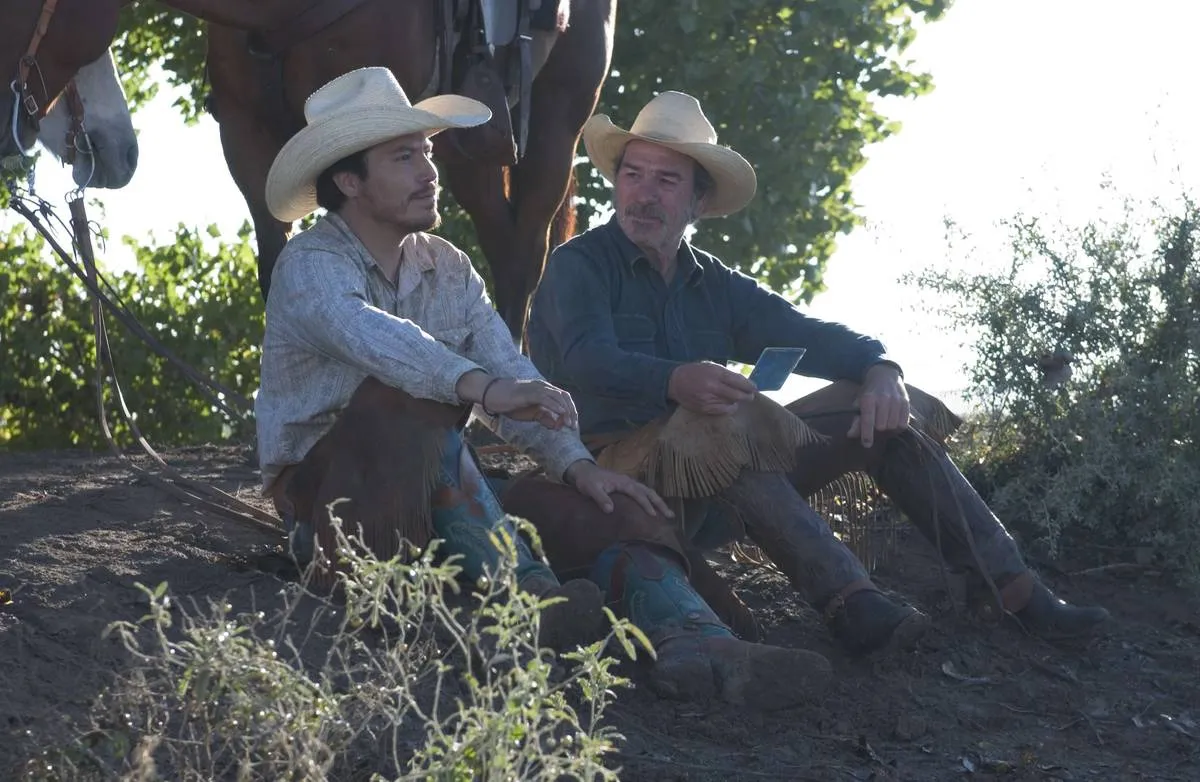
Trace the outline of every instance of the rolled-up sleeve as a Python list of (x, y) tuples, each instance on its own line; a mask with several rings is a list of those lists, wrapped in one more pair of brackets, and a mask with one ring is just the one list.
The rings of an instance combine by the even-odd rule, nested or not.
[[(544, 379), (530, 360), (517, 349), (507, 326), (491, 304), (482, 279), (474, 269), (470, 268), (465, 295), (469, 328), (472, 335), (469, 355), (494, 376), (521, 379)], [(536, 460), (551, 478), (562, 480), (567, 467), (579, 460), (594, 460), (581, 441), (577, 429), (550, 430), (535, 422), (515, 421), (503, 416), (490, 416), (483, 411), (481, 405), (475, 405), (475, 415), (499, 436)]]
[(370, 303), (361, 270), (345, 255), (322, 251), (303, 251), (285, 257), (272, 279), (272, 297), (278, 297), (279, 306), (272, 309), (274, 316), (293, 337), (315, 351), (354, 367), (413, 396), (450, 404), (461, 404), (454, 387), (465, 372), (482, 368), (474, 361), (450, 350), (427, 333), (413, 321), (390, 314)]
[(610, 282), (586, 254), (566, 247), (555, 251), (539, 285), (538, 302), (539, 316), (547, 332), (552, 336), (553, 348), (558, 354), (556, 363), (563, 368), (573, 384), (592, 393), (615, 399), (642, 401), (651, 405), (666, 404), (669, 380), (673, 370), (683, 363), (623, 349), (619, 345), (610, 304)]

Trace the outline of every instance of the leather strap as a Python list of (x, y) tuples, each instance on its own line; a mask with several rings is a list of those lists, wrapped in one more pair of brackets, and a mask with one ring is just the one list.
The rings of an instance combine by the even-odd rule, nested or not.
[(47, 31), (49, 25), (57, 6), (57, 0), (44, 0), (40, 14), (33, 31), (25, 53), (18, 64), (17, 86), (22, 96), (22, 102), (28, 114), (35, 117), (41, 108), (37, 101), (28, 91), (28, 80), (31, 72), (37, 67), (36, 54), (41, 42)]
[(847, 598), (860, 591), (878, 591), (878, 589), (869, 578), (854, 580), (831, 598), (825, 607), (823, 614), (824, 619), (827, 623), (832, 622), (844, 607)]
[(73, 78), (64, 89), (63, 97), (67, 102), (70, 120), (65, 136), (66, 158), (64, 162), (68, 165), (73, 165), (79, 148), (79, 141), (86, 136), (86, 130), (84, 124), (84, 107), (75, 81)]
[[(998, 583), (1001, 602), (1005, 611), (1016, 613), (1024, 609), (1030, 601), (1034, 590), (1035, 581), (1031, 572), (1027, 570), (1012, 578), (1012, 580), (1002, 586)], [(997, 579), (998, 582), (1004, 579)]]
[(528, 139), (532, 97), (533, 68), (531, 51), (532, 39), (530, 31), (530, 23), (532, 12), (531, 6), (525, 2), (518, 2), (519, 19), (516, 43), (518, 48), (518, 74), (519, 94), (518, 103), (519, 115), (517, 121), (516, 157), (518, 161), (524, 158)]

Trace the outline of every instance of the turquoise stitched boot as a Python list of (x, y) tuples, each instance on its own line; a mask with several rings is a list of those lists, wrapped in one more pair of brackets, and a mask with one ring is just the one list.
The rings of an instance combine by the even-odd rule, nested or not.
[(785, 708), (810, 700), (821, 693), (832, 678), (830, 662), (815, 652), (751, 643), (737, 639), (689, 584), (680, 564), (646, 544), (633, 543), (610, 547), (599, 556), (591, 577), (607, 591), (609, 603), (616, 603), (629, 619), (647, 634), (658, 655), (649, 673), (649, 686), (662, 697), (684, 700), (706, 699), (717, 696), (731, 703), (767, 710)]
[(445, 555), (461, 554), (459, 562), (465, 577), (473, 582), (498, 566), (500, 554), (488, 534), (503, 529), (514, 539), (517, 550), (516, 575), (520, 589), (543, 598), (562, 597), (567, 599), (543, 610), (540, 624), (539, 645), (558, 650), (565, 650), (600, 639), (607, 624), (602, 611), (603, 598), (595, 584), (583, 578), (561, 584), (546, 562), (535, 557), (502, 509), (496, 496), (458, 432), (449, 432), (439, 474), (439, 483), (434, 491), (431, 504), (434, 534), (445, 541), (442, 551)]

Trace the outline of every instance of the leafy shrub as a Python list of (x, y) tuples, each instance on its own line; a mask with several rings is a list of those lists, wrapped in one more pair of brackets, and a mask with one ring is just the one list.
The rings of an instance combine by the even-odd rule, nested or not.
[(46, 751), (27, 765), (29, 778), (111, 777), (193, 780), (258, 779), (538, 780), (618, 778), (605, 762), (622, 736), (603, 724), (604, 713), (625, 681), (611, 670), (618, 660), (602, 655), (607, 640), (617, 640), (632, 657), (635, 641), (650, 649), (646, 637), (629, 623), (614, 619), (611, 637), (562, 656), (572, 663), (569, 673), (556, 669), (553, 654), (536, 646), (542, 601), (516, 588), (512, 539), (496, 540), (504, 554), (498, 571), (479, 583), (467, 607), (449, 597), (458, 590), (456, 557), (438, 562), (435, 544), (419, 555), (378, 562), (358, 539), (348, 541), (335, 517), (339, 558), (347, 565), (342, 606), (295, 589), (278, 615), (236, 614), (226, 601), (211, 602), (207, 613), (187, 613), (167, 594), (167, 583), (144, 591), (150, 610), (139, 623), (118, 622), (108, 628), (133, 656), (133, 669), (97, 704), (91, 728), (69, 745)]
[(1076, 559), (1107, 561), (1116, 557), (1163, 565), (1186, 581), (1200, 582), (1200, 379), (1200, 255), (1196, 254), (1200, 215), (1191, 200), (1170, 211), (1157, 203), (1148, 209), (1127, 201), (1119, 219), (1094, 222), (1080, 229), (1052, 228), (1035, 219), (1020, 217), (1007, 223), (1012, 235), (1012, 262), (1000, 272), (926, 273), (914, 281), (940, 295), (957, 326), (977, 336), (970, 377), (983, 410), (961, 448), (965, 469), (989, 498), (998, 515), (1049, 556), (1069, 553)]
[[(0, 237), (0, 385), (0, 446), (27, 449), (104, 446), (95, 403), (95, 354), (90, 301), (83, 285), (49, 253), (42, 239), (27, 229), (15, 229)], [(209, 250), (199, 233), (180, 226), (170, 242), (149, 248), (128, 242), (135, 252), (138, 270), (110, 276), (112, 287), (142, 325), (187, 364), (249, 399), (258, 386), (260, 348), (264, 318), (249, 227), (245, 225), (235, 241)], [(108, 330), (119, 381), (140, 429), (153, 444), (166, 446), (248, 440), (252, 433), (252, 419), (225, 416), (189, 379), (110, 317)], [(107, 390), (105, 403), (115, 410), (112, 392)]]

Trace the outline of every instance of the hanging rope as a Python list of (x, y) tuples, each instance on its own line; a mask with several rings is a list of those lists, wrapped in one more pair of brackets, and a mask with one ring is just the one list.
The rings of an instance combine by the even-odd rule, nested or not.
[[(244, 396), (198, 371), (180, 358), (141, 324), (105, 278), (98, 273), (89, 275), (73, 257), (73, 253), (68, 253), (39, 215), (62, 224), (49, 203), (28, 193), (11, 190), (10, 207), (22, 215), (47, 242), (56, 254), (83, 283), (95, 302), (102, 306), (132, 333), (196, 384), (207, 399), (232, 419), (244, 419), (252, 413), (253, 403)], [(68, 200), (72, 211), (72, 224), (76, 221), (74, 204), (78, 204), (80, 219), (87, 220), (82, 194), (72, 193)], [(86, 250), (78, 244), (78, 237), (73, 241), (81, 256), (91, 254), (91, 231), (85, 222)]]
[[(83, 190), (76, 190), (68, 196), (72, 252), (67, 252), (46, 223), (52, 221), (64, 225), (49, 203), (27, 191), (12, 187), (10, 206), (24, 217), (88, 290), (91, 299), (93, 332), (96, 349), (96, 404), (102, 432), (111, 451), (139, 476), (182, 501), (232, 519), (279, 532), (281, 524), (275, 517), (213, 486), (188, 478), (168, 464), (144, 437), (127, 405), (114, 364), (104, 317), (106, 309), (131, 332), (195, 383), (212, 403), (230, 417), (241, 420), (252, 412), (252, 405), (248, 399), (198, 371), (179, 358), (141, 325), (98, 270), (93, 249), (91, 224), (87, 216)], [(157, 467), (150, 471), (136, 463), (117, 443), (110, 428), (105, 398), (105, 385), (110, 385), (121, 416), (143, 451)]]

